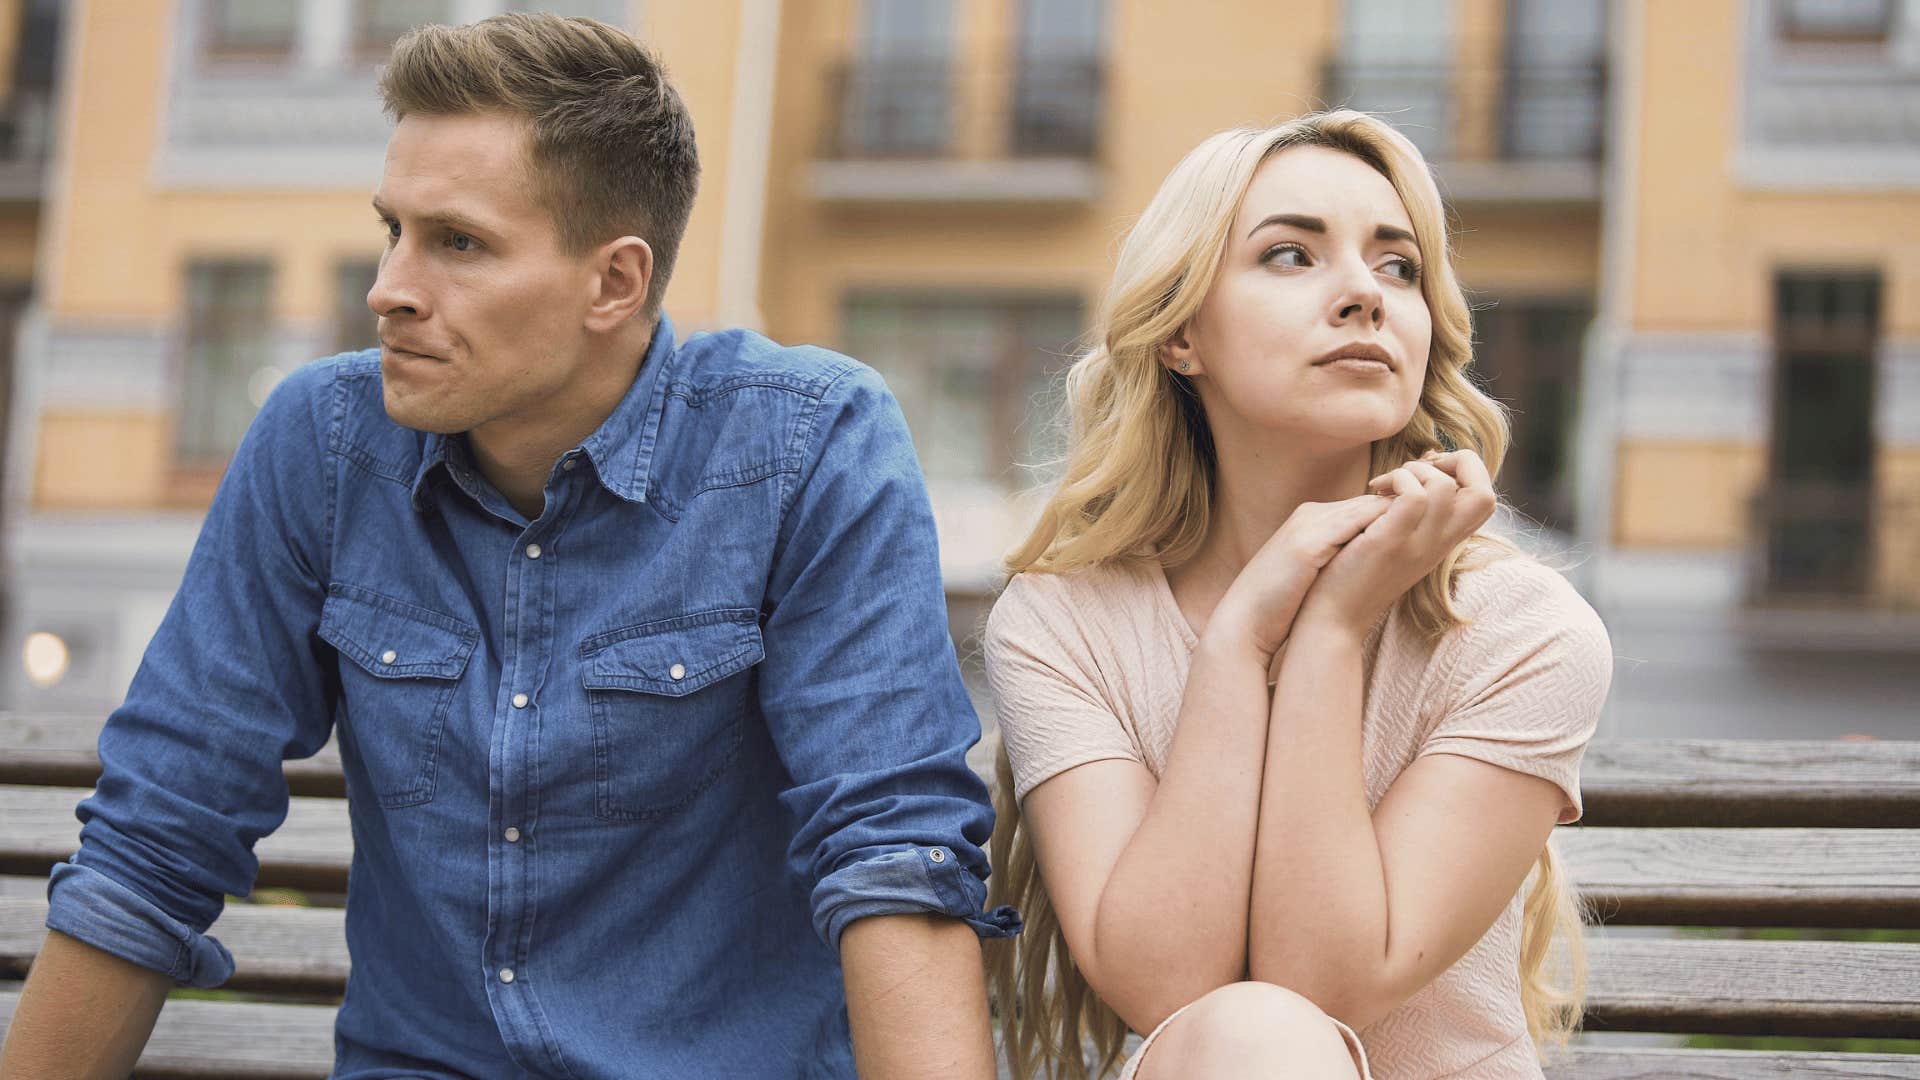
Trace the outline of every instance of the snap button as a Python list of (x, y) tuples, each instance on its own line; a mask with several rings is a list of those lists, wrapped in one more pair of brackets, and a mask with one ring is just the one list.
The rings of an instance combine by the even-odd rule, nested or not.
[(516, 693), (512, 699), (512, 705), (516, 708), (523, 708), (527, 706), (529, 699), (525, 693)]
[(541, 557), (542, 551), (541, 546), (536, 543), (527, 545), (524, 552), (529, 559), (537, 559)]
[(393, 664), (397, 659), (397, 652), (391, 649), (384, 652), (381, 656), (381, 662), (385, 664)]
[(514, 980), (515, 974), (512, 968), (501, 968), (498, 974), (499, 980), (504, 984), (511, 984)]
[(685, 669), (682, 664), (676, 663), (670, 667), (669, 674), (671, 679), (677, 681), (682, 680), (685, 675)]
[(516, 827), (509, 826), (505, 829), (503, 834), (506, 841), (510, 843), (517, 843), (521, 837), (521, 831)]
[(936, 864), (945, 862), (946, 857), (944, 849), (936, 847), (929, 851), (929, 859)]

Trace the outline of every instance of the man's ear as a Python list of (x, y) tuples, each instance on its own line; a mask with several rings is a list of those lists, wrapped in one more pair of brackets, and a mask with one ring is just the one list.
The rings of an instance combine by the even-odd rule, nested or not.
[(1159, 347), (1159, 361), (1165, 367), (1179, 374), (1190, 376), (1201, 374), (1203, 370), (1197, 351), (1190, 342), (1188, 326), (1182, 326), (1173, 337)]
[(645, 241), (633, 236), (625, 236), (601, 246), (593, 255), (595, 293), (587, 312), (587, 328), (597, 332), (613, 332), (643, 312), (653, 280), (654, 260), (652, 249)]

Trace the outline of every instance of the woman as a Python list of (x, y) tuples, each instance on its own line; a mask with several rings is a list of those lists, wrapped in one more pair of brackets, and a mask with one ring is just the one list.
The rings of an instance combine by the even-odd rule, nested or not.
[[(1029, 918), (1024, 938), (993, 961), (1010, 1057), (1022, 1076), (1037, 1062), (1080, 1077), (1082, 1037), (1092, 1036), (1102, 1074), (1116, 1064), (1127, 1028), (1150, 1034), (1120, 1074), (1145, 1080), (1258, 1077), (1539, 1078), (1536, 1045), (1563, 1040), (1579, 1016), (1579, 917), (1547, 846), (1552, 827), (1579, 817), (1577, 763), (1606, 695), (1612, 655), (1599, 618), (1558, 575), (1485, 532), (1507, 434), (1501, 409), (1469, 382), (1470, 313), (1451, 267), (1440, 197), (1416, 149), (1381, 120), (1344, 110), (1211, 137), (1174, 169), (1126, 240), (1088, 352), (1069, 375), (1073, 443), (1063, 480), (1010, 566), (1015, 573), (989, 619), (986, 656), (1004, 736), (994, 882)], [(1561, 992), (1545, 976), (1554, 935), (1564, 936), (1575, 989)]]

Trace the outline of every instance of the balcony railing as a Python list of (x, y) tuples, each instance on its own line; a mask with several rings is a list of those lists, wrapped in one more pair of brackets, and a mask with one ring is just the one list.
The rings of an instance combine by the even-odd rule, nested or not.
[(49, 91), (19, 91), (0, 110), (0, 199), (16, 201), (36, 201), (43, 197), (47, 164), (50, 156), (53, 115), (53, 100)]
[(1876, 507), (1872, 489), (1864, 483), (1774, 482), (1753, 496), (1750, 508), (1750, 552), (1748, 595), (1754, 602), (1807, 601), (1845, 601), (1864, 597), (1871, 585), (1876, 518), (1892, 507)]
[(1749, 75), (1746, 105), (1746, 133), (1750, 145), (1763, 149), (1786, 148), (1819, 151), (1869, 151), (1891, 154), (1920, 152), (1920, 67), (1867, 63), (1844, 66), (1782, 64)]
[(826, 159), (1091, 158), (1096, 154), (1103, 99), (1101, 62), (1088, 57), (1017, 60), (1008, 72), (976, 72), (949, 56), (865, 58), (842, 64), (830, 72), (828, 122), (820, 155)]
[(1520, 63), (1488, 68), (1467, 68), (1448, 63), (1349, 60), (1336, 57), (1324, 65), (1323, 98), (1329, 102), (1381, 114), (1397, 125), (1430, 158), (1438, 161), (1491, 160), (1522, 162), (1597, 162), (1602, 152), (1605, 90), (1603, 62), (1598, 58), (1582, 63)]

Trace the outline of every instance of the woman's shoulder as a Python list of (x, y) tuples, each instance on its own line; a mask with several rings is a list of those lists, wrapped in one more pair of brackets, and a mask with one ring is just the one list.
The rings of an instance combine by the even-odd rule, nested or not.
[(1122, 638), (1152, 615), (1157, 598), (1153, 580), (1142, 567), (1126, 563), (1112, 562), (1058, 572), (1030, 570), (1013, 575), (996, 599), (987, 621), (986, 636), (989, 643), (1041, 633), (1052, 639), (1072, 639), (1085, 643)]
[(1459, 572), (1454, 583), (1454, 607), (1464, 622), (1443, 635), (1439, 651), (1452, 653), (1455, 664), (1475, 658), (1508, 660), (1542, 650), (1565, 661), (1591, 660), (1591, 665), (1611, 669), (1611, 645), (1605, 624), (1589, 602), (1562, 573), (1529, 554), (1514, 552), (1501, 554)]
[(1130, 562), (1115, 561), (1063, 571), (1025, 571), (1011, 576), (994, 605), (994, 615), (1029, 613), (1052, 615), (1101, 613), (1135, 609), (1154, 600), (1153, 582), (1146, 568)]
[(1490, 618), (1497, 621), (1543, 617), (1567, 617), (1598, 622), (1598, 614), (1562, 572), (1523, 552), (1507, 552), (1488, 557), (1461, 570), (1456, 576), (1453, 593), (1455, 609), (1471, 623)]

